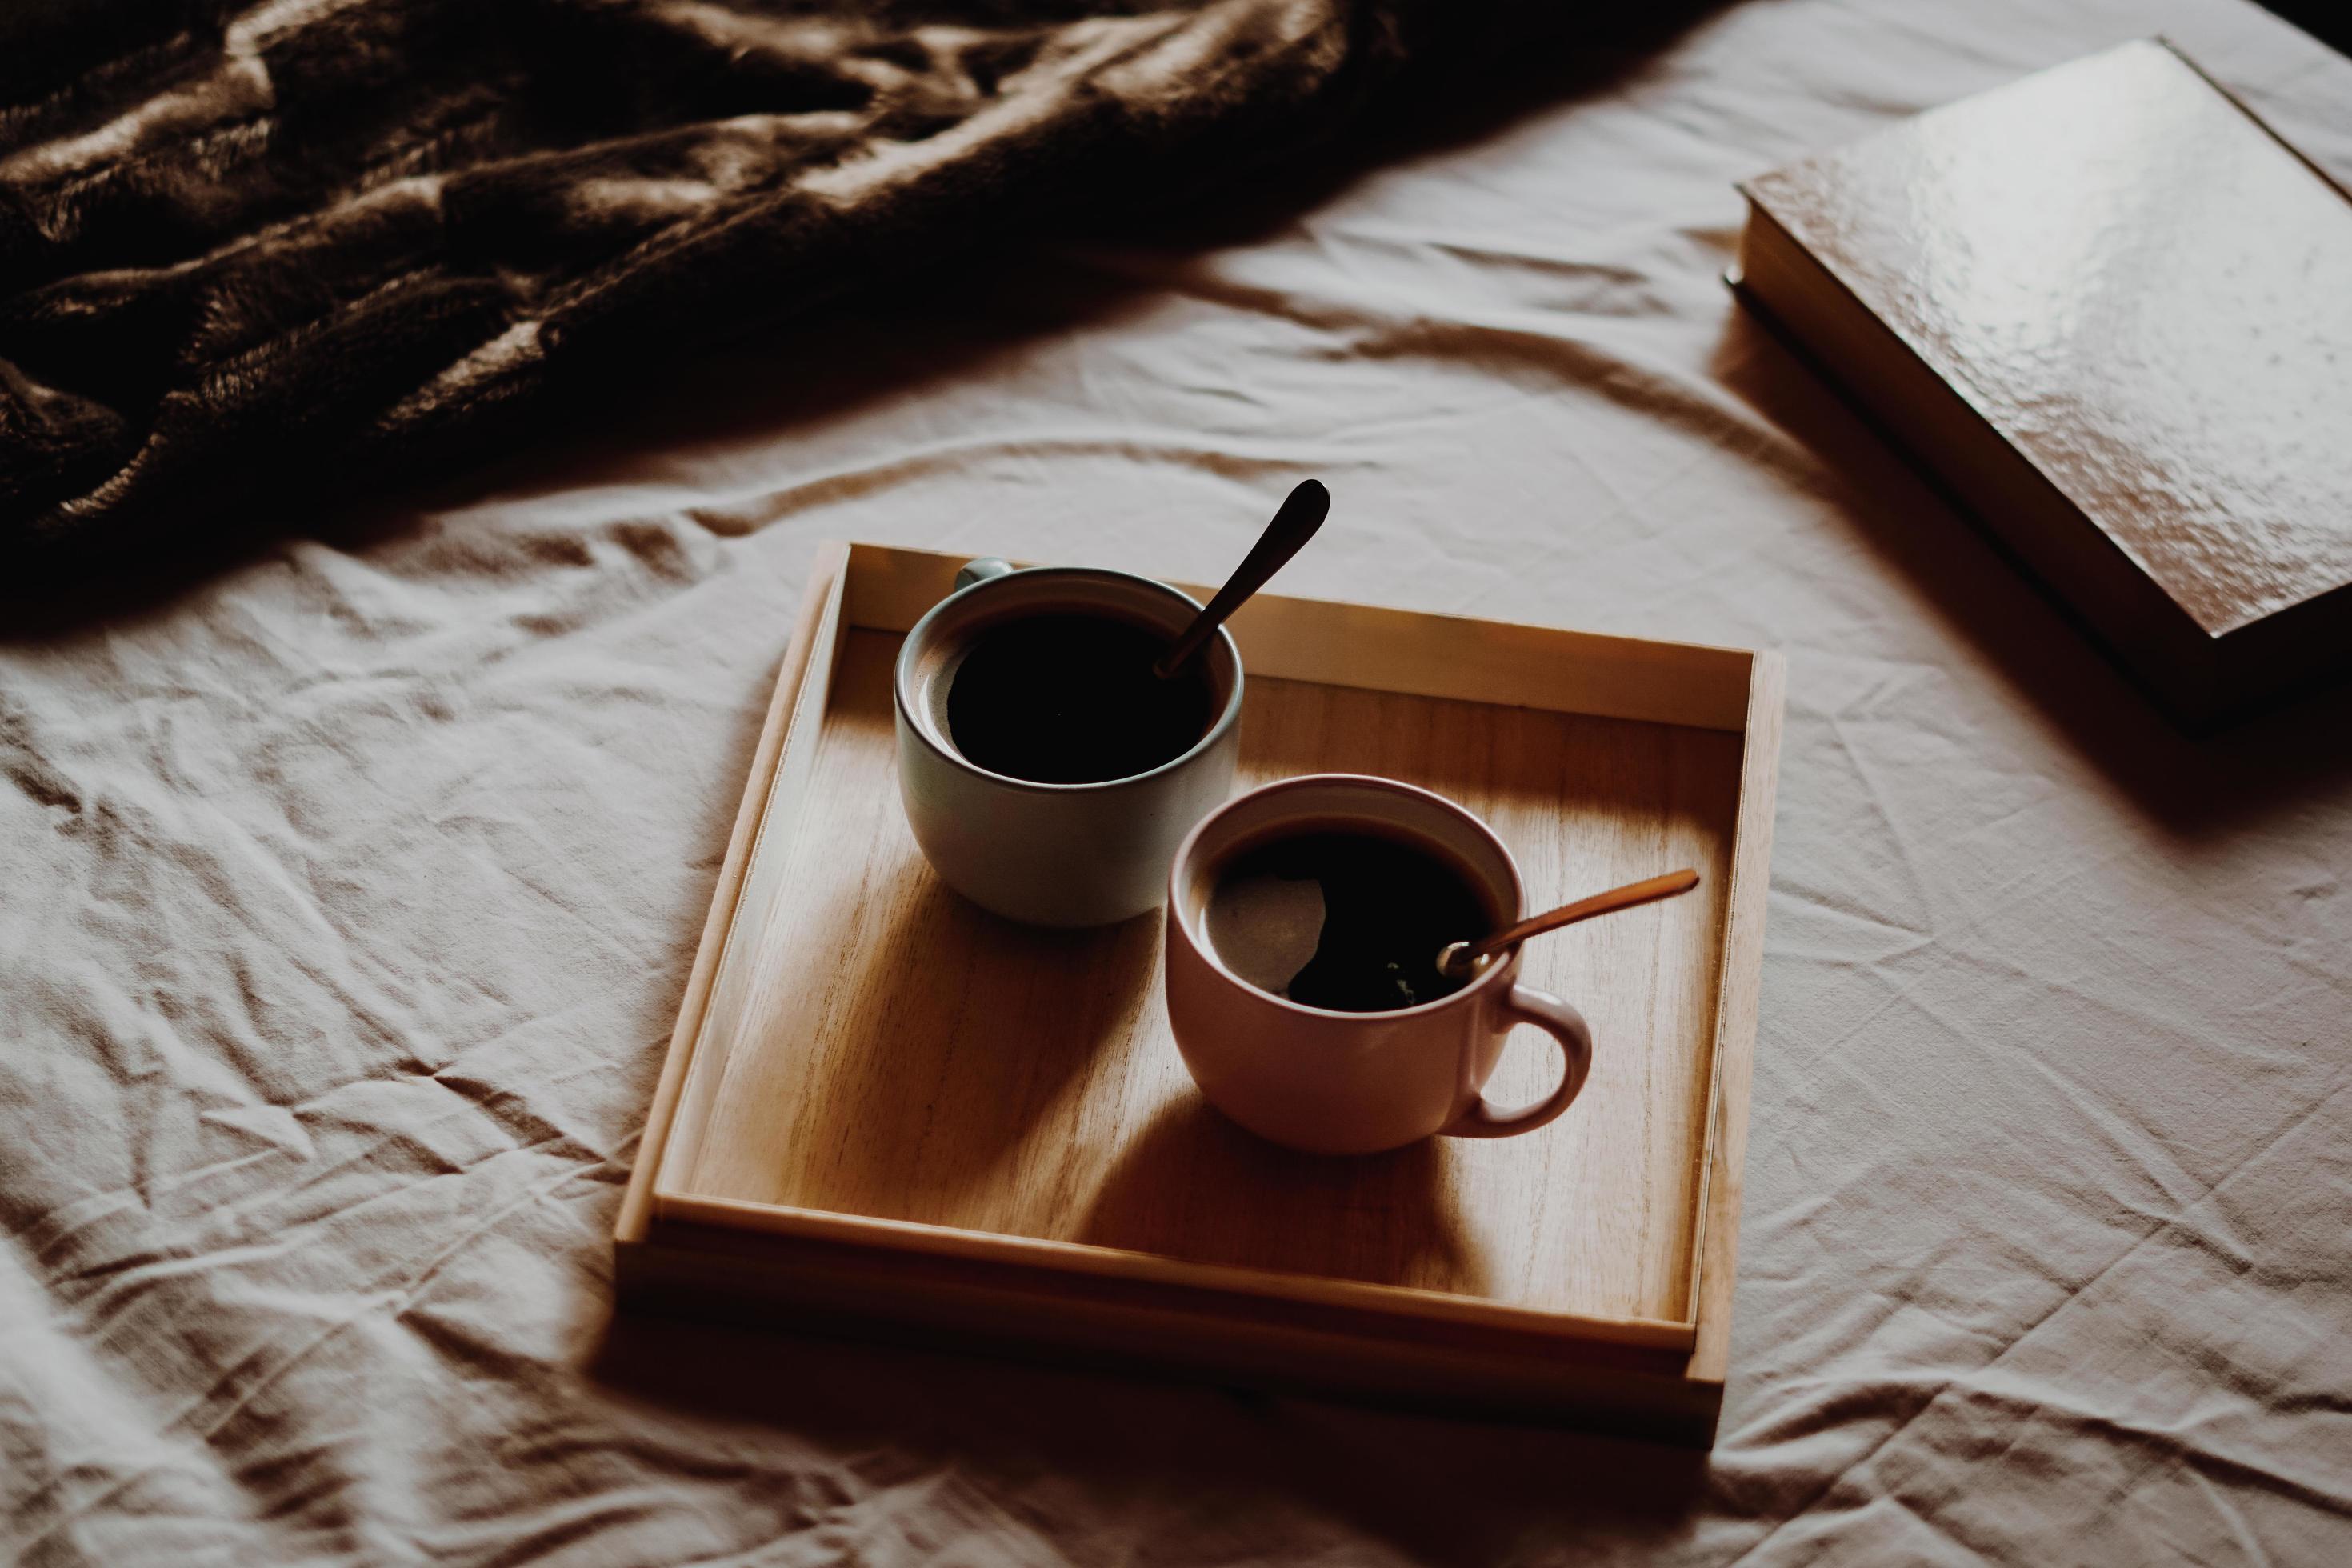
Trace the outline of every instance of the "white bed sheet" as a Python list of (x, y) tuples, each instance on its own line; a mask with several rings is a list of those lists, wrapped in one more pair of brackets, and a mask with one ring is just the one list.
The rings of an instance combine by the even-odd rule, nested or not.
[[(2315, 702), (2200, 748), (2184, 741), (1801, 364), (1740, 317), (1719, 280), (1742, 217), (1734, 178), (2125, 37), (2165, 31), (2338, 174), (2352, 174), (2352, 67), (2236, 0), (2120, 5), (1758, 0), (1580, 95), (1349, 181), (1215, 246), (1140, 236), (1003, 264), (925, 310), (862, 313), (678, 376), (580, 437), (92, 621), (0, 635), (0, 1554), (37, 1563), (457, 1563), (2352, 1562), (2352, 704)], [(1289, 591), (1787, 650), (1791, 665), (1728, 1407), (1711, 1458), (1567, 1434), (610, 1316), (608, 1230), (813, 543), (844, 536), (1216, 577), (1298, 476), (1337, 493), (1332, 529), (1283, 579)]]

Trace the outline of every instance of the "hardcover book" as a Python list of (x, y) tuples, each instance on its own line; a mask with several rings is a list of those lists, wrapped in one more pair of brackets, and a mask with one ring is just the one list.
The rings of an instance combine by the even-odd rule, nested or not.
[(1763, 175), (1741, 186), (1751, 206), (1733, 283), (1941, 479), (2185, 721), (2205, 725), (2352, 666), (2352, 199), (2168, 46), (2153, 40), (2128, 44), (1927, 113), (1853, 145)]

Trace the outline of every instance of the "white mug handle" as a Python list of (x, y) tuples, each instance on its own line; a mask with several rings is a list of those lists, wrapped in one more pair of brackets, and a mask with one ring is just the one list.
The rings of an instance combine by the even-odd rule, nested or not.
[(1009, 562), (998, 557), (985, 557), (970, 561), (958, 570), (954, 579), (953, 590), (959, 592), (980, 583), (1010, 574), (1016, 570)]
[(1498, 1005), (1507, 1025), (1532, 1024), (1551, 1035), (1563, 1051), (1563, 1070), (1560, 1082), (1549, 1095), (1533, 1104), (1512, 1110), (1498, 1110), (1481, 1094), (1464, 1113), (1438, 1131), (1443, 1136), (1490, 1138), (1509, 1136), (1534, 1131), (1557, 1119), (1578, 1096), (1590, 1072), (1592, 1047), (1590, 1026), (1580, 1012), (1565, 1001), (1531, 987), (1513, 984)]

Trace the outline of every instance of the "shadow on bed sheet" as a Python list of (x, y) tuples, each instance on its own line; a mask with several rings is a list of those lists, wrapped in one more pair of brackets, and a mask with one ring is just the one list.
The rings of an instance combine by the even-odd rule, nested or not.
[(1680, 1536), (1708, 1495), (1707, 1457), (1696, 1451), (1519, 1424), (1477, 1422), (1011, 1362), (625, 1315), (610, 1324), (590, 1374), (649, 1435), (675, 1420), (681, 1440), (708, 1443), (715, 1422), (767, 1426), (814, 1449), (811, 1466), (847, 1466), (877, 1487), (937, 1480), (994, 1509), (1036, 1503), (1035, 1530), (1049, 1540), (1065, 1521), (1087, 1531), (1133, 1530), (1155, 1560), (1280, 1561), (1303, 1550), (1301, 1522), (1342, 1520), (1351, 1534), (1388, 1542), (1404, 1561), (1489, 1563), (1544, 1545), (1598, 1540), (1625, 1556)]
[(1841, 398), (1812, 367), (1745, 309), (1732, 308), (1711, 365), (1721, 383), (1821, 458), (1846, 488), (1843, 509), (1871, 550), (1902, 576), (1933, 612), (1958, 631), (2064, 742), (2090, 761), (2120, 793), (2177, 840), (2203, 843), (2249, 829), (2308, 803), (2352, 792), (2352, 684), (2317, 692), (2200, 738), (2180, 731), (2121, 672), (2098, 646), (1930, 477)]
[[(0, 643), (37, 640), (78, 626), (160, 610), (195, 587), (281, 542), (301, 540), (354, 552), (405, 538), (433, 516), (509, 495), (548, 494), (636, 471), (681, 442), (753, 438), (950, 382), (987, 376), (993, 363), (1025, 344), (1144, 310), (1158, 295), (1148, 284), (1073, 274), (1048, 312), (1015, 284), (1035, 263), (1031, 247), (994, 246), (897, 281), (899, 299), (853, 293), (819, 313), (764, 327), (720, 349), (610, 366), (564, 397), (468, 433), (462, 446), (436, 454), (436, 473), (338, 474), (331, 499), (274, 502), (185, 535), (142, 539), (99, 560), (0, 584)], [(1223, 187), (1205, 184), (1129, 212), (1099, 214), (1038, 237), (1043, 243), (1115, 240), (1202, 250), (1247, 243), (1290, 221), (1383, 165), (1490, 138), (1533, 112), (1601, 92), (1622, 80), (1728, 0), (1668, 0), (1622, 15), (1507, 0), (1489, 26), (1411, 68), (1343, 139), (1306, 149)]]

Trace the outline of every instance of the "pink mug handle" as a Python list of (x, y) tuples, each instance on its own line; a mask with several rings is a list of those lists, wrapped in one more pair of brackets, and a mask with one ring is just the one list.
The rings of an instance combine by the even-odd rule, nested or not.
[(1513, 1110), (1498, 1110), (1481, 1094), (1464, 1113), (1438, 1131), (1442, 1136), (1488, 1138), (1510, 1136), (1537, 1130), (1559, 1117), (1578, 1096), (1590, 1072), (1592, 1047), (1590, 1026), (1576, 1008), (1549, 994), (1514, 984), (1498, 1005), (1507, 1025), (1533, 1024), (1551, 1035), (1563, 1051), (1563, 1073), (1559, 1086), (1540, 1101)]

